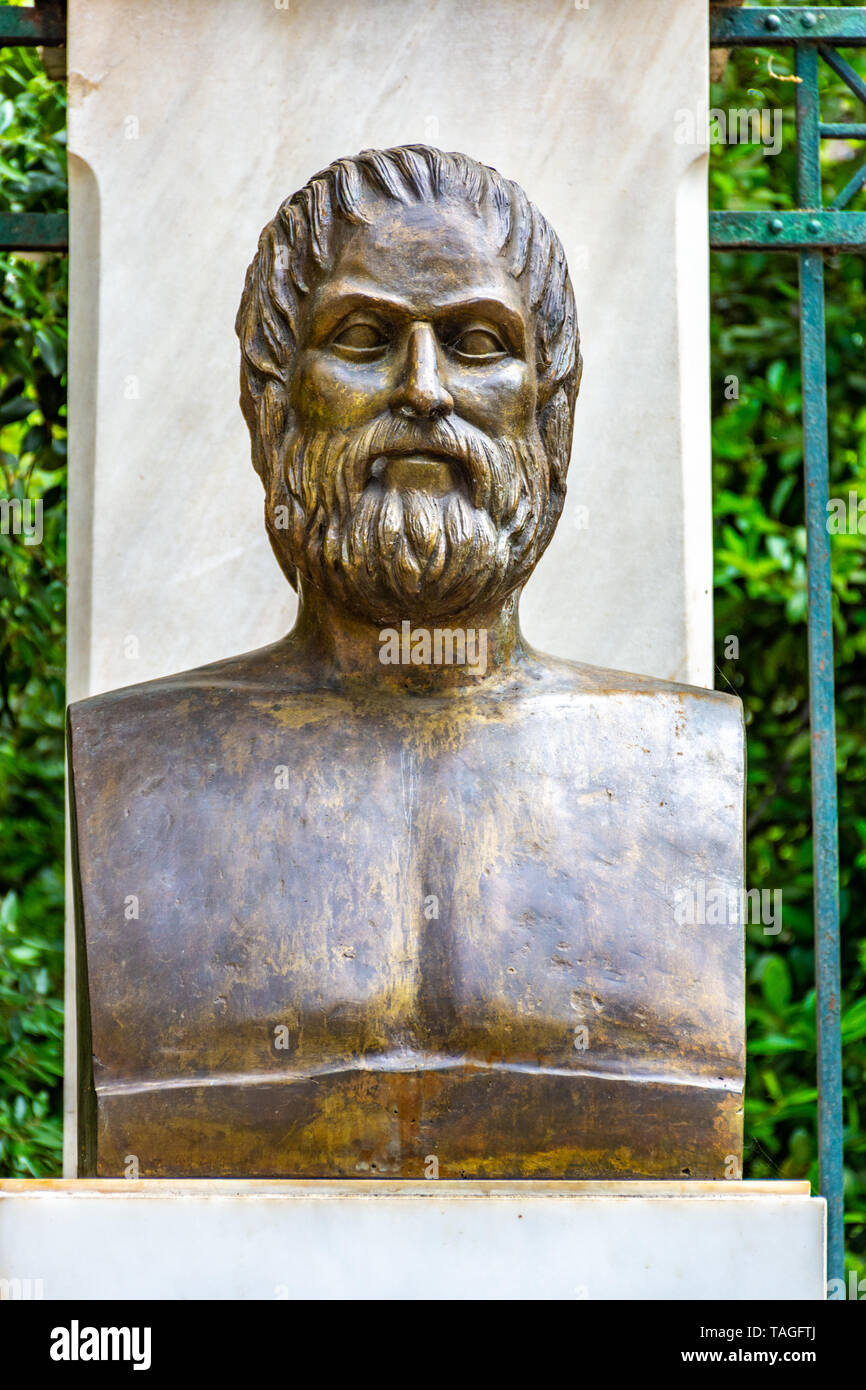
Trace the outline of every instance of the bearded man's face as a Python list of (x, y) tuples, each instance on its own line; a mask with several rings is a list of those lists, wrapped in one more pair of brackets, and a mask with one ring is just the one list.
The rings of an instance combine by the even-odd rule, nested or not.
[(333, 600), (373, 622), (452, 617), (500, 603), (524, 582), (551, 537), (562, 501), (550, 502), (550, 468), (538, 429), (534, 322), (521, 283), (511, 276), (483, 217), (460, 201), (408, 206), (376, 199), (370, 223), (345, 228), (331, 274), (307, 295), (289, 389), (288, 424), (266, 480), (268, 528), (278, 554)]

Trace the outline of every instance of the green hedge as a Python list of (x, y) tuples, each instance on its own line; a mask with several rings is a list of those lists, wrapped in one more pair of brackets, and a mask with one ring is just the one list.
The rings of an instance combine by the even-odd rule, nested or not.
[[(66, 429), (65, 384), (66, 332), (66, 258), (59, 256), (0, 256), (0, 460), (4, 498), (41, 502), (41, 543), (29, 544), (25, 535), (0, 534), (0, 1022), (0, 1173), (13, 1176), (50, 1175), (60, 1172), (62, 1129), (64, 834), (63, 728), (65, 647)], [(47, 78), (36, 54), (29, 49), (0, 49), (0, 211), (52, 211), (65, 205), (65, 89)]]

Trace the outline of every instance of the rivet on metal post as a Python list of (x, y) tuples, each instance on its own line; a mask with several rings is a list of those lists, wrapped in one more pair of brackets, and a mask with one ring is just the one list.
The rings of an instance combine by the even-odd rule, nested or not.
[(765, 20), (765, 28), (772, 31), (776, 31), (780, 29), (781, 25), (781, 18), (776, 14), (769, 14)]

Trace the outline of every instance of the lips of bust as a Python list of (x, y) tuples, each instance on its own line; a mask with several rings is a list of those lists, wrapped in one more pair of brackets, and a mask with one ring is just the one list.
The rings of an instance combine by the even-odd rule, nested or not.
[(436, 496), (442, 496), (460, 487), (466, 487), (462, 461), (433, 452), (418, 451), (397, 451), (379, 455), (373, 459), (370, 470), (370, 481), (385, 488), (414, 489)]
[(475, 506), (490, 506), (490, 472), (498, 455), (498, 442), (459, 419), (421, 423), (389, 415), (347, 437), (347, 481), (357, 495), (372, 482), (385, 487), (415, 487), (437, 493), (461, 486)]

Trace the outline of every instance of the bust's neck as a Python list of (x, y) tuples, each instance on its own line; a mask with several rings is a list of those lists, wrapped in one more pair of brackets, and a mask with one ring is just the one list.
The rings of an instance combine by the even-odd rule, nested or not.
[(369, 684), (396, 693), (401, 691), (436, 694), (498, 682), (509, 675), (526, 654), (519, 626), (517, 592), (496, 608), (474, 610), (447, 618), (416, 619), (384, 625), (365, 620), (334, 604), (317, 589), (301, 579), (299, 583), (299, 609), (296, 624), (288, 639), (293, 658), (327, 683)]

